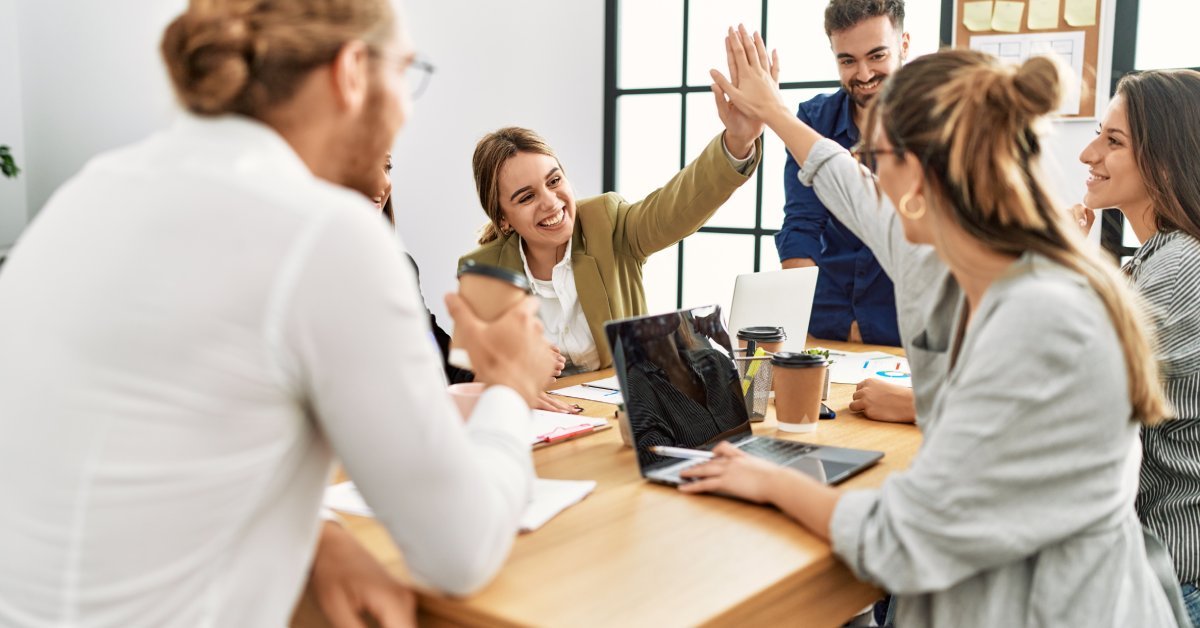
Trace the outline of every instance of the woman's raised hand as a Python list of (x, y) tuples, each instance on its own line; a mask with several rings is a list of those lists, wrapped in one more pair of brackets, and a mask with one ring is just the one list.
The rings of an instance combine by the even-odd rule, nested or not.
[(716, 69), (710, 70), (710, 74), (715, 82), (712, 87), (718, 102), (718, 110), (730, 133), (734, 131), (727, 119), (730, 110), (740, 114), (739, 119), (752, 124), (759, 134), (769, 117), (781, 112), (786, 116), (791, 116), (778, 89), (779, 63), (778, 54), (774, 51), (768, 56), (764, 42), (757, 32), (751, 34), (740, 24), (737, 30), (730, 28), (725, 40), (730, 74), (728, 79)]

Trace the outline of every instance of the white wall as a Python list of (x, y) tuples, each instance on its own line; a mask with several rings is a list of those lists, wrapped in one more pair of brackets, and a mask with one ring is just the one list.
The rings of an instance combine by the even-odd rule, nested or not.
[(167, 79), (157, 47), (164, 27), (187, 4), (182, 0), (107, 0), (103, 2), (69, 2), (65, 0), (26, 0), (18, 2), (22, 82), (29, 214), (34, 217), (55, 189), (98, 153), (136, 140), (167, 124), (174, 109)]
[[(507, 2), (406, 2), (406, 21), (418, 47), (438, 68), (395, 148), (394, 194), (402, 237), (420, 265), (426, 300), (448, 327), (441, 296), (454, 288), (456, 259), (474, 247), (475, 230), (486, 221), (475, 195), (469, 160), (477, 139), (488, 131), (514, 123), (540, 131), (558, 151), (579, 195), (599, 194), (602, 173), (604, 25), (603, 2), (562, 3), (549, 0), (515, 0)], [(24, 225), (25, 211), (33, 217), (55, 189), (98, 153), (139, 139), (167, 125), (176, 110), (157, 47), (165, 25), (187, 5), (183, 0), (109, 0), (105, 2), (68, 2), (64, 0), (0, 0), (0, 85), (19, 85), (12, 93), (0, 87), (0, 117), (16, 119), (24, 109), (24, 150), (19, 126), (0, 119), (0, 141), (12, 142), (24, 156), (21, 184), (27, 186), (28, 199), (0, 196), (0, 247), (12, 240)], [(20, 56), (15, 39), (6, 33), (20, 30)], [(0, 182), (0, 195), (13, 187)]]
[(20, 59), (18, 39), (16, 0), (0, 0), (0, 145), (8, 145), (12, 150), (17, 163), (24, 171), (16, 180), (0, 177), (0, 251), (12, 244), (26, 224), (26, 194), (27, 164), (24, 138), (23, 121)]
[(604, 3), (599, 1), (510, 0), (503, 2), (406, 2), (407, 17), (416, 47), (438, 67), (427, 90), (415, 104), (415, 113), (396, 144), (393, 190), (400, 235), (420, 265), (423, 290), (428, 304), (448, 328), (441, 296), (454, 288), (457, 258), (474, 247), (477, 229), (487, 221), (475, 192), (470, 162), (476, 141), (486, 133), (506, 125), (526, 126), (539, 132), (553, 145), (579, 197), (601, 193), (603, 147)]

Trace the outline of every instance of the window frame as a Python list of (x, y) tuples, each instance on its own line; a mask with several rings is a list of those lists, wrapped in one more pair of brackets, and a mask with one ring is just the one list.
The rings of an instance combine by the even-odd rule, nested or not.
[[(687, 94), (705, 93), (710, 91), (708, 86), (689, 86), (687, 81), (690, 0), (681, 0), (683, 15), (682, 59), (679, 86), (622, 89), (618, 87), (619, 31), (619, 6), (622, 0), (605, 0), (604, 140), (602, 185), (605, 191), (615, 190), (617, 166), (617, 103), (621, 96), (661, 94), (678, 94), (681, 100), (679, 169), (684, 168), (694, 155), (687, 155)], [(755, 209), (754, 227), (732, 227), (702, 226), (697, 233), (754, 236), (753, 271), (761, 271), (763, 239), (774, 236), (778, 229), (763, 227), (763, 166), (761, 161), (756, 170)], [(954, 0), (940, 0), (942, 5), (939, 36), (942, 46), (949, 46), (953, 34)], [(685, 241), (681, 241), (677, 248), (677, 270), (675, 306), (681, 309), (683, 302), (685, 270), (684, 257)], [(841, 85), (837, 80), (780, 83), (780, 89), (836, 89)], [(761, 0), (761, 17), (759, 29), (765, 40), (768, 36), (769, 0)], [(790, 0), (774, 0), (781, 3)]]

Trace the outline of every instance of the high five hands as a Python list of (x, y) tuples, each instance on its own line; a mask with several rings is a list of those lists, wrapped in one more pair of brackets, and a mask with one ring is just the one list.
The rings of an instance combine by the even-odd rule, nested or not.
[[(791, 115), (778, 89), (779, 64), (777, 51), (772, 51), (769, 57), (764, 42), (758, 32), (750, 34), (742, 24), (737, 29), (729, 28), (725, 41), (728, 60), (729, 79), (717, 70), (712, 68), (709, 73), (715, 82), (711, 87), (717, 102), (718, 112), (728, 131), (727, 137), (736, 134), (740, 139), (742, 131), (755, 133), (752, 138), (761, 134), (769, 116), (782, 112), (786, 117)], [(737, 149), (731, 145), (731, 150)]]

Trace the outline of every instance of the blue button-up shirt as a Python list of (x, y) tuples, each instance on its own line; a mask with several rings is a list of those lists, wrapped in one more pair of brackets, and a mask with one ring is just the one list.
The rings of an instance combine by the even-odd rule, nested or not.
[[(892, 281), (880, 266), (873, 254), (849, 229), (829, 213), (812, 188), (802, 185), (797, 178), (799, 166), (789, 151), (784, 168), (784, 183), (786, 192), (785, 217), (782, 227), (775, 237), (780, 259), (811, 258), (819, 268), (818, 280), (808, 333), (820, 338), (843, 340), (847, 338), (852, 322), (857, 320), (863, 341), (867, 343), (900, 346)], [(852, 119), (851, 99), (843, 88), (834, 93), (819, 95), (799, 106), (797, 117), (821, 134), (848, 148), (859, 142), (860, 134)]]

